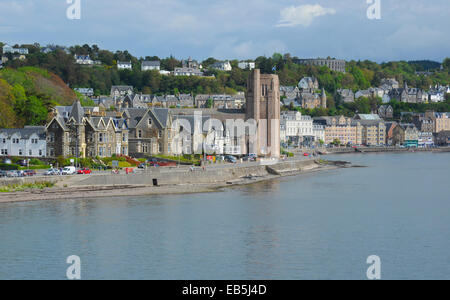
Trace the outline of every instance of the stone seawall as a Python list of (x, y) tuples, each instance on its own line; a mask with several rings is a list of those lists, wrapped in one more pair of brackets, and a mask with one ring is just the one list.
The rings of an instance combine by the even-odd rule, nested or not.
[(157, 171), (146, 172), (138, 174), (131, 174), (127, 175), (123, 174), (115, 175), (107, 174), (90, 176), (75, 182), (71, 183), (71, 186), (98, 186), (131, 185), (140, 185), (149, 186), (153, 185), (153, 180), (157, 180), (158, 185), (164, 186), (168, 185), (211, 184), (227, 182), (231, 182), (246, 177), (267, 177), (273, 175), (288, 175), (291, 173), (300, 172), (313, 169), (319, 166), (314, 160), (306, 160), (304, 161), (298, 161), (280, 162), (275, 164), (267, 165), (262, 164), (250, 166), (237, 166), (218, 168), (210, 168), (204, 171), (200, 169), (193, 171), (182, 171), (174, 169), (173, 172), (162, 173)]

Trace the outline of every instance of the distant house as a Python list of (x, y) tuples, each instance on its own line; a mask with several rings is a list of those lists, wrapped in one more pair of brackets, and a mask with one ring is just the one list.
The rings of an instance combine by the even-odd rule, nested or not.
[(229, 61), (225, 61), (221, 62), (217, 62), (210, 65), (210, 68), (222, 71), (232, 71), (232, 67)]
[(367, 90), (360, 90), (356, 92), (354, 97), (356, 98), (354, 99), (364, 98), (368, 98), (372, 96), (372, 95), (371, 91)]
[(428, 93), (429, 99), (427, 100), (432, 103), (443, 102), (445, 101), (445, 97), (444, 93), (438, 90), (430, 90)]
[(26, 126), (25, 128), (19, 129), (0, 129), (0, 156), (36, 157), (46, 157), (46, 134), (45, 127), (41, 126)]
[(319, 89), (319, 83), (316, 77), (305, 77), (301, 79), (298, 84), (299, 89), (304, 90), (310, 89), (311, 90), (315, 90)]
[(175, 68), (174, 73), (175, 76), (203, 76), (204, 73), (198, 69), (181, 67), (183, 68)]
[(76, 64), (85, 65), (93, 65), (94, 63), (94, 62), (90, 57), (89, 55), (76, 55), (75, 53), (74, 57), (76, 62)]
[(354, 102), (355, 98), (355, 96), (354, 92), (350, 89), (339, 89), (338, 88), (337, 93), (340, 97), (341, 101), (345, 103), (350, 103)]
[(83, 95), (83, 96), (90, 97), (94, 96), (94, 89), (92, 88), (75, 88), (74, 90), (79, 93)]
[(405, 83), (403, 88), (398, 88), (392, 89), (389, 93), (390, 98), (399, 100), (400, 102), (409, 103), (424, 103), (428, 101), (428, 94), (420, 89), (416, 88), (409, 88), (406, 82)]
[(66, 54), (70, 54), (70, 50), (66, 47), (65, 46), (49, 45), (45, 46), (47, 47), (42, 47), (41, 50), (42, 53), (48, 54), (58, 50), (64, 51)]
[(134, 93), (133, 88), (132, 86), (113, 86), (112, 85), (110, 94), (111, 98), (125, 97), (127, 95), (131, 95)]
[(247, 62), (243, 61), (238, 63), (238, 67), (241, 69), (246, 69), (251, 70), (255, 69), (256, 65), (255, 62)]
[(130, 70), (132, 69), (132, 65), (131, 61), (127, 62), (123, 62), (119, 61), (117, 63), (117, 68), (120, 70)]
[(283, 97), (290, 99), (299, 98), (300, 92), (300, 91), (297, 86), (280, 86), (280, 96)]
[(160, 68), (160, 61), (143, 61), (141, 64), (141, 70), (143, 71), (158, 70), (159, 72)]
[(28, 49), (26, 48), (14, 48), (11, 46), (6, 44), (6, 45), (3, 46), (3, 54), (12, 53), (10, 54), (15, 54), (28, 55), (29, 53)]
[(388, 105), (381, 105), (378, 110), (378, 114), (381, 118), (386, 119), (392, 119), (394, 116), (394, 110), (392, 106)]
[(168, 76), (172, 74), (172, 72), (165, 70), (160, 70), (159, 72), (161, 75)]
[(399, 84), (397, 80), (394, 78), (383, 78), (381, 81), (380, 89), (381, 88), (389, 91), (393, 89), (399, 88)]
[(179, 106), (182, 107), (194, 107), (194, 99), (192, 95), (188, 94), (181, 94), (178, 96), (179, 100)]

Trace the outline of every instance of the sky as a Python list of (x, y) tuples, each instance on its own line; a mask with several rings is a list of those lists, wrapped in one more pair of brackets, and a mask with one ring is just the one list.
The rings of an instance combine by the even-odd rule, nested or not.
[[(12, 44), (27, 44), (37, 42), (43, 45), (51, 44), (68, 45), (96, 44), (101, 48), (113, 51), (127, 50), (136, 57), (154, 56), (165, 57), (172, 55), (180, 59), (190, 57), (202, 60), (212, 56), (218, 59), (253, 59), (261, 55), (271, 56), (274, 52), (287, 53), (301, 58), (332, 57), (349, 60), (367, 59), (379, 62), (398, 60), (412, 60), (429, 59), (439, 61), (450, 56), (450, 1), (444, 0), (258, 0), (0, 0), (0, 42)], [(380, 9), (373, 10), (376, 1), (380, 3)], [(80, 10), (76, 9), (78, 1)]]

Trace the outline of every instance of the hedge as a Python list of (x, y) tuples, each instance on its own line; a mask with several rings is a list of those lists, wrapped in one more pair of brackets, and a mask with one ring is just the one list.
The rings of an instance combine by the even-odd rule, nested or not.
[(16, 164), (8, 164), (0, 163), (0, 170), (19, 170), (20, 166)]

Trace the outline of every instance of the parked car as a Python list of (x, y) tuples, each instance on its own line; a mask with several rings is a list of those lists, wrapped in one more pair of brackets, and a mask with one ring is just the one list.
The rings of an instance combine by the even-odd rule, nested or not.
[(257, 155), (255, 154), (249, 154), (243, 157), (244, 162), (245, 161), (256, 161), (257, 159)]
[(7, 172), (5, 171), (0, 170), (0, 179), (2, 177), (6, 177), (7, 176)]
[(60, 173), (58, 169), (50, 169), (48, 170), (43, 174), (47, 176), (59, 175)]
[(62, 173), (62, 175), (72, 175), (76, 174), (76, 168), (73, 166), (70, 166), (63, 168)]
[(7, 171), (7, 177), (18, 177), (18, 175), (17, 171)]
[(237, 161), (237, 160), (234, 156), (228, 155), (226, 156), (225, 157), (225, 161), (229, 162), (230, 163), (236, 163)]
[(37, 175), (37, 172), (34, 170), (25, 170), (24, 172), (25, 176), (33, 176)]
[(145, 169), (146, 168), (146, 164), (145, 163), (141, 163), (138, 167), (140, 169)]
[(79, 170), (78, 169), (77, 174), (85, 174), (83, 175), (87, 174), (91, 174), (93, 172), (88, 168), (83, 168)]

